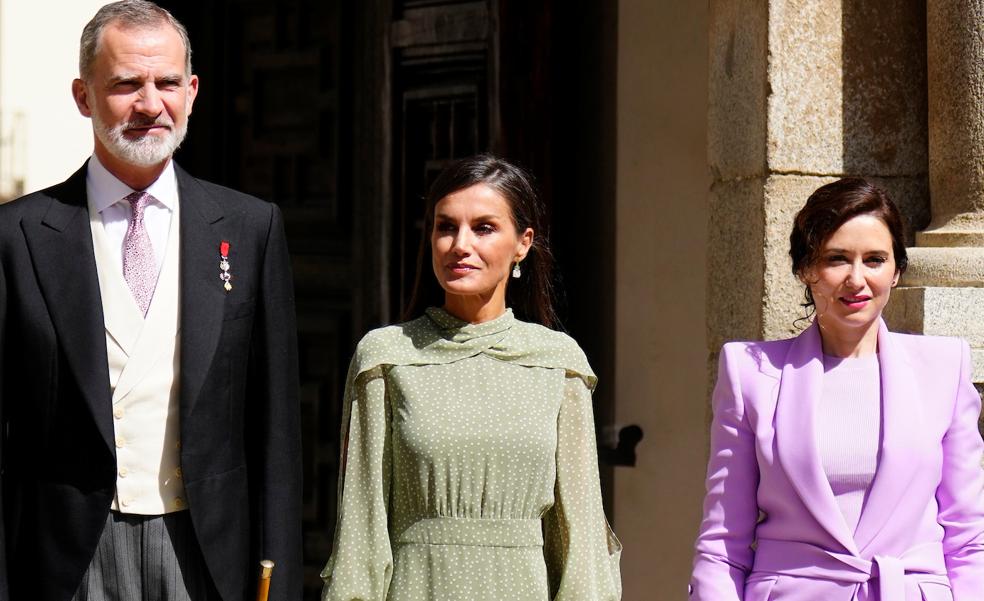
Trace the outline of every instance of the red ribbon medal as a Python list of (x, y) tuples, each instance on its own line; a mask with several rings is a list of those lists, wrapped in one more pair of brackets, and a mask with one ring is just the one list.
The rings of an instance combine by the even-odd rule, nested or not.
[(230, 248), (230, 243), (227, 241), (221, 241), (220, 246), (220, 262), (219, 266), (221, 270), (220, 278), (224, 283), (224, 288), (227, 292), (232, 290), (231, 280), (232, 276), (230, 272), (230, 264), (228, 259)]

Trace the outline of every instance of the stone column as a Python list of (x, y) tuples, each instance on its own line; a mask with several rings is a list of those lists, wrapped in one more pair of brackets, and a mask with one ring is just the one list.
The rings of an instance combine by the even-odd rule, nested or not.
[(932, 213), (932, 221), (929, 228), (917, 236), (917, 246), (944, 247), (984, 247), (984, 37), (984, 0), (927, 0), (927, 54), (929, 154), (929, 173)]
[(916, 247), (909, 249), (910, 266), (886, 313), (891, 327), (920, 333), (960, 336), (968, 340), (974, 354), (976, 384), (984, 383), (984, 0), (927, 0), (927, 58), (929, 179), (932, 219), (928, 228), (916, 235)]

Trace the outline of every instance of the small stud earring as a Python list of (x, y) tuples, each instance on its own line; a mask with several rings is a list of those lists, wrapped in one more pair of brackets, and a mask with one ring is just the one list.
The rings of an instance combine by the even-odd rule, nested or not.
[(514, 265), (512, 272), (512, 276), (514, 279), (518, 279), (521, 277), (522, 273), (521, 271), (519, 262), (517, 261)]

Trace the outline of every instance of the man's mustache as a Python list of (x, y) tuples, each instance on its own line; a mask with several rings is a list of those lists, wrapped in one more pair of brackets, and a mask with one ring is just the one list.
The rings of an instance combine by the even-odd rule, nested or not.
[(164, 117), (159, 117), (155, 119), (136, 119), (125, 122), (118, 126), (119, 130), (124, 131), (135, 129), (141, 129), (151, 127), (166, 127), (170, 129), (175, 125), (171, 119)]

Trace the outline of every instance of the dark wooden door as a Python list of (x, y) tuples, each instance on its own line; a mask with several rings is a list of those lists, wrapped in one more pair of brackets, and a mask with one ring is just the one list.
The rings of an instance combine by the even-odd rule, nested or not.
[(380, 237), (364, 239), (362, 219), (376, 213), (360, 210), (353, 171), (356, 105), (354, 45), (363, 42), (351, 24), (362, 14), (349, 2), (295, 0), (207, 0), (161, 2), (188, 26), (194, 47), (194, 66), (201, 79), (201, 89), (191, 121), (189, 138), (176, 159), (194, 174), (277, 203), (284, 213), (297, 295), (303, 429), (305, 598), (317, 600), (321, 585), (318, 574), (330, 552), (335, 514), (340, 402), (348, 359), (355, 341), (368, 328), (381, 322), (377, 302), (362, 302), (376, 282), (370, 275), (382, 270), (378, 256), (363, 251)]
[(492, 20), (488, 1), (441, 2), (414, 0), (395, 0), (389, 28), (392, 58), (392, 130), (394, 171), (392, 175), (394, 195), (391, 262), (392, 304), (402, 309), (408, 303), (415, 274), (417, 253), (422, 235), (424, 195), (437, 174), (456, 159), (472, 155), (488, 148), (490, 116), (495, 114), (496, 99), (489, 94)]
[[(279, 203), (286, 219), (297, 293), (303, 413), (305, 599), (318, 600), (320, 570), (330, 554), (335, 515), (340, 404), (346, 366), (355, 343), (369, 328), (397, 320), (410, 292), (421, 234), (424, 190), (450, 160), (488, 150), (528, 167), (535, 175), (550, 210), (555, 248), (568, 298), (561, 311), (568, 329), (582, 345), (603, 382), (596, 396), (596, 416), (603, 435), (613, 414), (614, 237), (614, 10), (609, 3), (533, 0), (161, 0), (189, 29), (194, 47), (194, 64), (202, 82), (187, 141), (177, 160), (196, 175)], [(611, 468), (604, 467), (603, 482), (609, 507)]]

